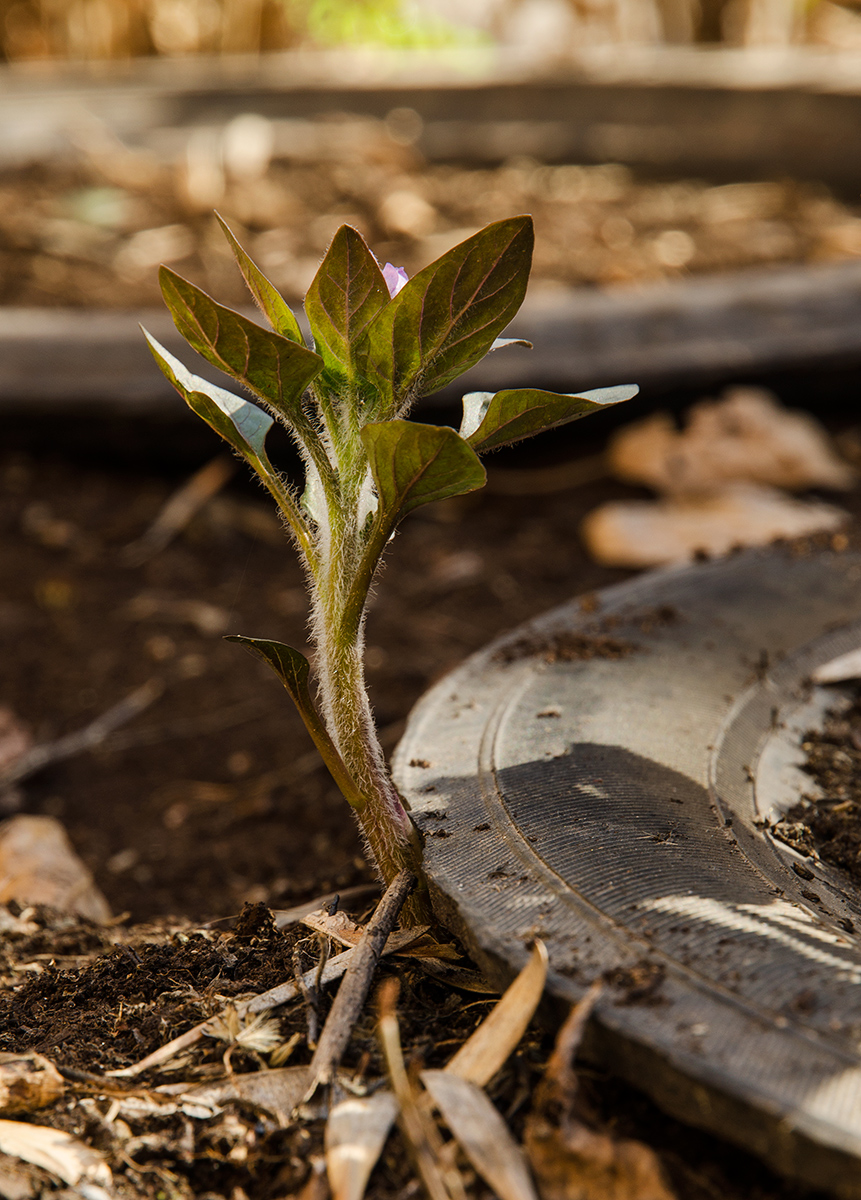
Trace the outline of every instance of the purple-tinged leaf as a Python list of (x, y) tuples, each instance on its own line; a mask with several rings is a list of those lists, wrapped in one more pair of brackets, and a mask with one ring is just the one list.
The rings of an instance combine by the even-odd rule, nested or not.
[(241, 635), (229, 635), (224, 639), (247, 646), (269, 665), (282, 682), (295, 704), (317, 749), (341, 791), (352, 807), (360, 811), (365, 807), (366, 799), (356, 786), (322, 721), (311, 697), (309, 688), (310, 666), (308, 659), (298, 651), (286, 644), (273, 640), (252, 638)]
[(486, 481), (486, 472), (472, 449), (454, 430), (444, 427), (396, 420), (367, 424), (360, 432), (369, 460), (385, 525), (392, 526), (402, 517), (419, 506), (480, 488)]
[(576, 394), (561, 394), (535, 389), (504, 390), (494, 394), (487, 392), (470, 393), (463, 397), (464, 414), (460, 434), (476, 452), (485, 452), (567, 423), (633, 397), (639, 390), (636, 385), (622, 385)]
[(168, 380), (185, 400), (191, 409), (206, 422), (253, 465), (257, 462), (269, 466), (265, 448), (265, 438), (273, 423), (273, 418), (257, 406), (193, 374), (144, 329), (142, 329), (156, 362)]
[(284, 337), (304, 345), (304, 340), (297, 319), (279, 292), (260, 270), (239, 243), (221, 216), (216, 212), (216, 217), (230, 245), (246, 283), (260, 309), (267, 318), (275, 331)]
[(163, 265), (159, 273), (163, 296), (179, 332), (206, 360), (248, 387), (289, 422), (302, 422), (300, 402), (303, 392), (323, 367), (322, 358), (298, 343), (260, 326), (236, 312), (217, 303), (204, 292)]
[(318, 352), (324, 360), (327, 372), (337, 377), (353, 379), (356, 374), (355, 348), (371, 321), (389, 303), (390, 295), (383, 272), (359, 233), (345, 224), (337, 232), (305, 298), (305, 308)]
[(369, 373), (395, 412), (419, 391), (429, 392), (443, 387), (481, 359), (518, 310), (525, 295), (534, 238), (531, 217), (521, 216), (493, 223), (458, 245), (415, 275), (378, 315), (369, 328), (363, 352)]

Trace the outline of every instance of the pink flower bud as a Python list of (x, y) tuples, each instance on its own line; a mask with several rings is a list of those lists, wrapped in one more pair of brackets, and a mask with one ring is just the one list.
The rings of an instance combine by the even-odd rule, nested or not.
[(386, 263), (382, 270), (382, 273), (391, 297), (394, 298), (405, 285), (408, 281), (408, 276), (406, 272), (403, 268), (394, 266), (390, 263)]

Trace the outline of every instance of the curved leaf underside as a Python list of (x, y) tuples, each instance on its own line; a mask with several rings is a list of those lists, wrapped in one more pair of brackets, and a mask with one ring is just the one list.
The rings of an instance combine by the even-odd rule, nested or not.
[(251, 389), (290, 423), (301, 423), (300, 399), (305, 389), (323, 367), (322, 358), (295, 341), (258, 325), (241, 314), (217, 303), (203, 291), (163, 265), (159, 275), (163, 295), (177, 329), (189, 344), (209, 362)]
[(495, 394), (487, 392), (469, 393), (463, 397), (464, 414), (460, 434), (476, 452), (482, 453), (573, 421), (633, 397), (639, 390), (636, 385), (621, 385), (577, 394), (561, 394), (535, 389), (520, 389), (504, 390)]

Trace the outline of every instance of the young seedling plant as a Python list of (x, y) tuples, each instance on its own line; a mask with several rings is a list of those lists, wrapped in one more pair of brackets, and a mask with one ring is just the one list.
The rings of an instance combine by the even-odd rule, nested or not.
[[(304, 300), (310, 341), (283, 298), (221, 222), (246, 283), (270, 325), (269, 329), (222, 305), (165, 266), (159, 272), (163, 296), (179, 332), (193, 349), (252, 394), (250, 401), (194, 375), (144, 330), (159, 368), (188, 404), (247, 462), (277, 503), (305, 570), (309, 587), (317, 701), (311, 696), (309, 660), (294, 648), (273, 640), (240, 636), (230, 638), (251, 647), (281, 678), (338, 787), (357, 816), (370, 858), (385, 884), (405, 867), (421, 878), (421, 841), (388, 772), (375, 727), (363, 674), (363, 639), (367, 601), (381, 558), (400, 521), (419, 506), (479, 489), (487, 477), (478, 455), (579, 418), (635, 395), (634, 385), (568, 395), (527, 388), (465, 395), (460, 430), (406, 419), (417, 398), (446, 386), (490, 352), (513, 342), (499, 337), (523, 302), (531, 263), (533, 232), (531, 217), (519, 216), (491, 223), (409, 279), (401, 269), (379, 264), (358, 232), (345, 224), (337, 232)], [(274, 420), (286, 427), (298, 449), (305, 472), (301, 491), (270, 463), (265, 442)], [(420, 920), (426, 902), (419, 888), (405, 915)]]

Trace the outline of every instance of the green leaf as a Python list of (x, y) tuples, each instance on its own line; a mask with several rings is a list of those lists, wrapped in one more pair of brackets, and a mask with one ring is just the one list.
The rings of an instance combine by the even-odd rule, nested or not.
[(464, 415), (459, 433), (475, 451), (482, 452), (494, 449), (578, 419), (589, 414), (633, 397), (639, 390), (636, 385), (622, 385), (576, 394), (561, 394), (535, 389), (504, 390), (494, 394), (487, 392), (471, 393), (463, 397)]
[(370, 323), (390, 301), (389, 291), (378, 263), (357, 231), (345, 224), (338, 230), (305, 298), (305, 309), (315, 341), (316, 350), (323, 358), (327, 369), (337, 377), (354, 379), (357, 371), (356, 346)]
[(458, 245), (413, 277), (369, 326), (365, 348), (368, 374), (376, 379), (381, 390), (396, 408), (420, 389), (429, 392), (443, 387), (477, 362), (491, 349), (497, 336), (517, 312), (525, 295), (534, 238), (531, 217), (521, 216), (493, 223)]
[(366, 424), (360, 433), (367, 452), (386, 527), (392, 526), (403, 516), (421, 505), (474, 490), (485, 484), (486, 472), (472, 449), (455, 431), (449, 428), (398, 420)]
[(150, 335), (147, 330), (142, 329), (158, 366), (194, 412), (204, 420), (234, 448), (253, 464), (257, 462), (269, 467), (265, 449), (265, 438), (273, 423), (273, 418), (255, 405), (193, 374)]
[(310, 667), (308, 659), (294, 648), (274, 640), (252, 638), (241, 635), (228, 635), (225, 640), (247, 646), (269, 665), (278, 676), (293, 700), (320, 754), (338, 786), (349, 803), (359, 811), (366, 805), (366, 799), (356, 786), (323, 723), (312, 700), (309, 687)]
[(278, 291), (260, 270), (239, 243), (221, 216), (216, 212), (216, 217), (232, 249), (241, 272), (256, 302), (277, 333), (304, 346), (304, 340), (297, 319)]
[(323, 360), (313, 352), (276, 332), (265, 329), (234, 311), (219, 304), (197, 287), (163, 265), (159, 273), (163, 296), (179, 332), (206, 360), (249, 387), (289, 421), (299, 424), (302, 420), (300, 398), (306, 387), (322, 368)]

